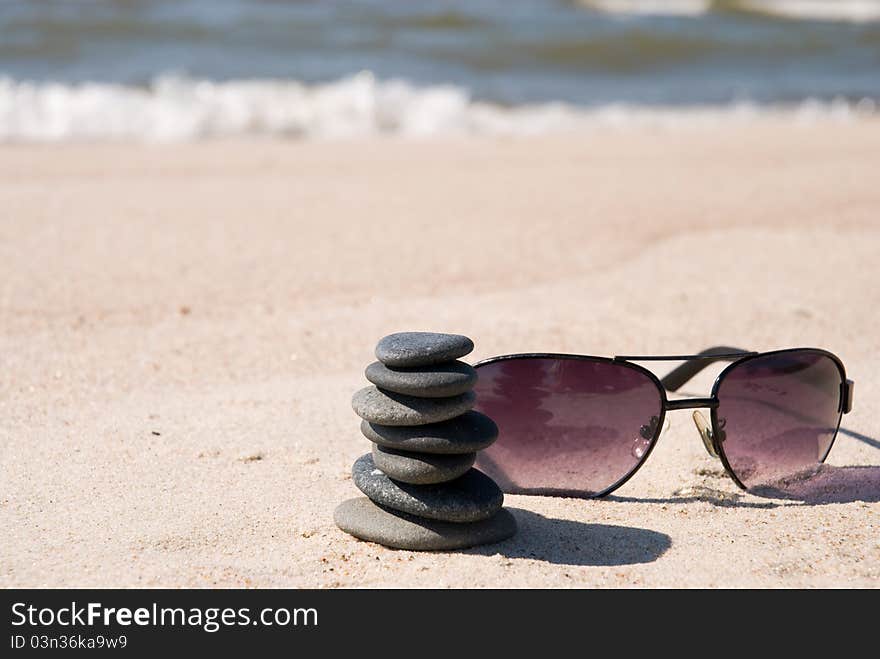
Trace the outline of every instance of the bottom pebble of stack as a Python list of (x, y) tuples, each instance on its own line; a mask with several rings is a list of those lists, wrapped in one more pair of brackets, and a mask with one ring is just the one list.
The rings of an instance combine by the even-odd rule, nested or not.
[(418, 551), (446, 550), (459, 549), (500, 542), (513, 536), (517, 530), (517, 524), (513, 515), (506, 509), (501, 509), (493, 516), (482, 521), (467, 523), (446, 522), (418, 517), (383, 507), (364, 497), (347, 500), (338, 506), (334, 515), (335, 522), (342, 530), (362, 540), (378, 543), (391, 548)]

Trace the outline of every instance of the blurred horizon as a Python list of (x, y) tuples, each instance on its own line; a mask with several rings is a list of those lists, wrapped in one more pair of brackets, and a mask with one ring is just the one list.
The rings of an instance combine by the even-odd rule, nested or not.
[[(125, 106), (156, 130), (157, 112), (174, 123), (182, 105), (202, 103), (205, 112), (249, 115), (222, 119), (228, 125), (259, 124), (257, 132), (309, 133), (308, 123), (329, 104), (342, 103), (344, 112), (372, 113), (373, 130), (401, 124), (397, 105), (417, 106), (416, 129), (467, 109), (469, 126), (485, 122), (481, 108), (543, 108), (539, 118), (529, 115), (531, 130), (556, 121), (558, 116), (610, 107), (667, 108), (823, 105), (874, 109), (880, 93), (880, 0), (525, 0), (515, 3), (487, 0), (410, 3), (394, 0), (299, 2), (243, 0), (11, 1), (0, 7), (0, 139), (21, 139), (95, 133), (104, 121), (84, 128), (82, 115)], [(289, 116), (276, 131), (262, 109), (254, 120), (252, 107), (268, 103)]]

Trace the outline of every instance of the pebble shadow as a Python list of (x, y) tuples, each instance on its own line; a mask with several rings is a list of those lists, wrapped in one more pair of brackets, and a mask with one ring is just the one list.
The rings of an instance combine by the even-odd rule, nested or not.
[(519, 530), (513, 538), (501, 543), (473, 549), (468, 553), (484, 555), (501, 555), (511, 558), (524, 558), (544, 561), (551, 564), (577, 566), (618, 566), (653, 562), (664, 554), (671, 546), (671, 538), (666, 534), (644, 528), (585, 523), (568, 520), (545, 517), (539, 514), (518, 508), (508, 508), (518, 522)]

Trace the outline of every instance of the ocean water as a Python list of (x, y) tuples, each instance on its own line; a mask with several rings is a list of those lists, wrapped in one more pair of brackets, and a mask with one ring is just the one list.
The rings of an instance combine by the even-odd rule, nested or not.
[(709, 121), (747, 118), (767, 112), (792, 113), (801, 120), (825, 114), (846, 118), (877, 112), (880, 95), (880, 0), (435, 0), (431, 2), (331, 0), (3, 0), (0, 4), (0, 140), (138, 139), (169, 140), (258, 134), (303, 137), (331, 137), (383, 133), (413, 135), (448, 133), (538, 133), (592, 123)]

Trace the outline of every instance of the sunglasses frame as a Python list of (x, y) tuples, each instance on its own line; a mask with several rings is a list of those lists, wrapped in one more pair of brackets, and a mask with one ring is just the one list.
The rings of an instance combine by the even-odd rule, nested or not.
[[(561, 353), (547, 353), (539, 352), (507, 354), (484, 359), (472, 365), (475, 369), (495, 362), (535, 358), (575, 360), (617, 364), (637, 371), (645, 375), (653, 382), (659, 393), (661, 405), (659, 417), (655, 430), (645, 454), (631, 471), (611, 486), (585, 498), (598, 498), (606, 496), (623, 485), (639, 471), (649, 458), (663, 431), (667, 411), (690, 409), (709, 409), (711, 430), (711, 446), (729, 476), (743, 491), (748, 489), (735, 474), (723, 450), (723, 431), (717, 413), (719, 405), (718, 390), (727, 375), (741, 365), (756, 358), (791, 353), (814, 353), (829, 357), (835, 364), (841, 377), (838, 420), (834, 435), (819, 463), (824, 463), (836, 440), (843, 415), (851, 411), (853, 398), (854, 382), (847, 378), (845, 368), (840, 358), (827, 350), (816, 348), (789, 348), (763, 352), (748, 351), (724, 346), (716, 346), (691, 355), (622, 355), (611, 357)], [(674, 399), (670, 400), (666, 392), (675, 392), (706, 367), (718, 361), (731, 361), (716, 377), (709, 396)], [(683, 362), (661, 378), (637, 362)], [(516, 492), (520, 494), (540, 494), (578, 496), (585, 497), (583, 493), (541, 488)]]

